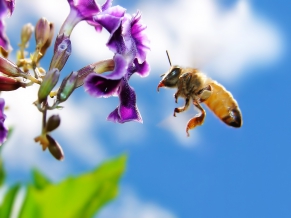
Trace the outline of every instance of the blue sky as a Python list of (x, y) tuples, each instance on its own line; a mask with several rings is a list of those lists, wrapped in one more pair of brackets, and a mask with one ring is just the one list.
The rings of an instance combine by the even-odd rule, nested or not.
[[(291, 158), (291, 134), (290, 127), (291, 117), (287, 111), (290, 107), (289, 86), (291, 78), (290, 69), (290, 38), (291, 2), (284, 0), (274, 2), (261, 0), (253, 1), (240, 0), (224, 1), (205, 0), (161, 1), (120, 1), (113, 2), (128, 8), (128, 13), (133, 13), (138, 9), (142, 11), (144, 21), (147, 25), (152, 47), (148, 59), (153, 69), (148, 78), (132, 77), (130, 83), (136, 91), (138, 98), (138, 106), (145, 123), (114, 124), (106, 121), (106, 117), (118, 104), (118, 98), (98, 99), (92, 98), (81, 88), (64, 104), (65, 108), (61, 111), (62, 124), (55, 136), (64, 148), (65, 158), (63, 162), (56, 162), (48, 152), (42, 152), (39, 145), (34, 143), (33, 138), (39, 133), (41, 116), (31, 104), (36, 98), (37, 87), (6, 94), (6, 100), (11, 109), (7, 113), (7, 122), (15, 127), (15, 135), (3, 150), (10, 183), (29, 180), (31, 166), (38, 167), (54, 180), (58, 181), (68, 175), (81, 173), (91, 169), (102, 161), (125, 152), (129, 155), (127, 170), (122, 180), (120, 194), (116, 201), (108, 205), (100, 214), (100, 218), (130, 218), (217, 217), (290, 217), (291, 213)], [(170, 52), (172, 63), (184, 66), (197, 67), (231, 91), (242, 111), (244, 123), (241, 129), (234, 129), (226, 126), (208, 110), (204, 125), (191, 131), (188, 139), (184, 130), (187, 122), (196, 112), (191, 106), (187, 112), (178, 114), (176, 118), (171, 117), (175, 106), (173, 94), (176, 90), (162, 89), (157, 93), (156, 88), (160, 79), (159, 75), (168, 70), (169, 65), (165, 52), (167, 48)], [(59, 28), (69, 9), (66, 1), (54, 1), (17, 0), (15, 13), (7, 21), (7, 30), (15, 52), (19, 37), (19, 27), (28, 22), (35, 24), (40, 15), (46, 17)], [(65, 73), (80, 69), (87, 64), (112, 57), (111, 53), (104, 45), (108, 37), (107, 33), (97, 34), (85, 22), (76, 27), (72, 36), (73, 53), (63, 71)], [(43, 62), (43, 66), (48, 67), (51, 50)], [(178, 105), (184, 102), (180, 99)]]

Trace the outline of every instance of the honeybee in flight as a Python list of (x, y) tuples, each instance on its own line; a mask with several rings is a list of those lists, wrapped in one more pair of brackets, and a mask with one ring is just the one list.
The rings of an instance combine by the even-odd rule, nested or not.
[(159, 83), (157, 88), (158, 92), (160, 87), (177, 88), (177, 92), (174, 94), (175, 102), (177, 103), (178, 98), (181, 97), (185, 99), (185, 105), (174, 109), (174, 116), (176, 116), (176, 113), (180, 113), (188, 109), (191, 100), (195, 106), (199, 109), (200, 113), (196, 115), (191, 119), (188, 122), (186, 129), (187, 136), (189, 136), (189, 131), (199, 125), (202, 125), (204, 121), (206, 113), (204, 109), (201, 107), (200, 103), (206, 104), (209, 109), (214, 112), (217, 117), (226, 124), (230, 126), (238, 128), (242, 126), (242, 115), (237, 103), (230, 92), (226, 90), (223, 86), (208, 77), (197, 69), (191, 68), (183, 68), (176, 65), (172, 66), (168, 52), (166, 50), (170, 65), (170, 69), (166, 73), (161, 75), (162, 79)]

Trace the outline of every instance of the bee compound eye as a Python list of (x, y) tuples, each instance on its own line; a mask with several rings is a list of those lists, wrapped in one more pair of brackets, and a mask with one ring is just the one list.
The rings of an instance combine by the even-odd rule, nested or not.
[(177, 83), (179, 79), (179, 77), (181, 73), (181, 68), (177, 67), (173, 67), (175, 68), (171, 68), (170, 70), (163, 79), (163, 82), (164, 86), (169, 87), (176, 87)]
[(171, 71), (170, 75), (171, 77), (175, 77), (180, 74), (180, 69), (179, 68), (175, 68)]

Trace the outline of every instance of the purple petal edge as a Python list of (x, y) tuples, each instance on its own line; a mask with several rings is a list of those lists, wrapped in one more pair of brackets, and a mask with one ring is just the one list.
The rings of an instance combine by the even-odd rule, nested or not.
[(0, 98), (0, 145), (7, 139), (8, 131), (8, 129), (4, 126), (4, 122), (6, 118), (6, 114), (5, 116), (4, 111), (5, 102), (3, 98)]
[(125, 79), (121, 80), (119, 96), (120, 104), (114, 111), (110, 113), (107, 119), (108, 120), (114, 122), (123, 123), (131, 121), (136, 121), (142, 123), (143, 123), (143, 121), (136, 105), (136, 95), (134, 89), (131, 87), (129, 85)]

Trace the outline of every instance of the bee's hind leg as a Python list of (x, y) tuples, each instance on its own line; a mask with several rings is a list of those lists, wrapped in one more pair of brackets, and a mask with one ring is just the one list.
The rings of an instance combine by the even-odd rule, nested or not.
[(200, 113), (196, 115), (191, 119), (189, 120), (187, 124), (186, 131), (188, 137), (190, 136), (189, 131), (190, 130), (194, 128), (199, 125), (202, 125), (204, 121), (206, 114), (205, 110), (204, 110), (198, 102), (194, 101), (193, 100), (193, 104), (199, 109), (201, 113)]
[(185, 100), (185, 105), (182, 107), (176, 108), (175, 107), (173, 116), (176, 117), (176, 113), (179, 113), (184, 111), (187, 110), (190, 104), (190, 100), (191, 99), (187, 98)]

